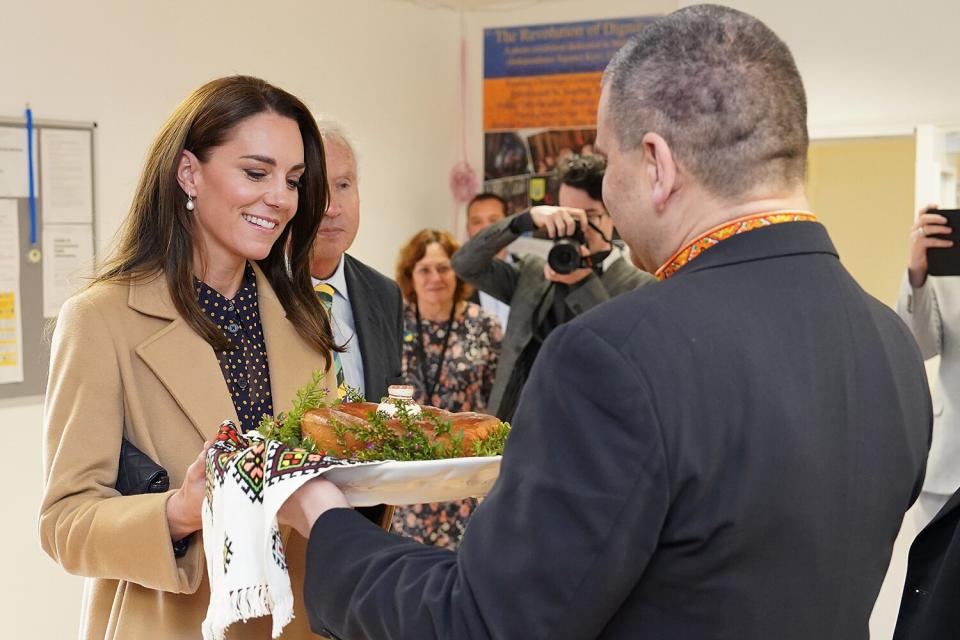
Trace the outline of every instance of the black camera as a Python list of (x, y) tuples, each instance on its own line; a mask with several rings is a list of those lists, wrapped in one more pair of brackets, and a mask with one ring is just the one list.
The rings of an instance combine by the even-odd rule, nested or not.
[(552, 270), (559, 274), (566, 275), (579, 268), (591, 266), (590, 262), (581, 255), (581, 246), (586, 242), (584, 233), (580, 226), (579, 221), (575, 221), (576, 225), (574, 232), (570, 235), (556, 238), (548, 254), (547, 259), (548, 264)]

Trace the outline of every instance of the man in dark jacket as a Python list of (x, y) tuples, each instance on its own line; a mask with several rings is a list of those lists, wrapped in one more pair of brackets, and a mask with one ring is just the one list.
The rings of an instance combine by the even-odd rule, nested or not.
[(869, 619), (903, 516), (920, 491), (933, 416), (922, 361), (910, 333), (893, 311), (865, 293), (844, 269), (826, 232), (809, 210), (803, 187), (807, 144), (805, 94), (788, 47), (760, 21), (730, 8), (703, 5), (684, 8), (649, 25), (616, 55), (605, 72), (598, 118), (598, 147), (608, 159), (603, 198), (634, 258), (663, 282), (618, 297), (556, 329), (541, 350), (521, 400), (495, 487), (474, 515), (458, 554), (432, 549), (379, 532), (350, 510), (336, 486), (322, 479), (309, 482), (283, 507), (281, 518), (310, 536), (305, 596), (312, 627), (340, 638), (620, 640), (867, 640)]

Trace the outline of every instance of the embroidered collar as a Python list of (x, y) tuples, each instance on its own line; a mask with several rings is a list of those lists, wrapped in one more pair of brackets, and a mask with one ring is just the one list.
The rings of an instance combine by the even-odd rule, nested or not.
[(810, 212), (804, 211), (776, 211), (746, 216), (722, 224), (709, 230), (690, 243), (681, 248), (662, 265), (654, 274), (657, 279), (662, 281), (672, 276), (684, 266), (707, 250), (725, 239), (762, 227), (791, 222), (816, 222), (816, 216)]

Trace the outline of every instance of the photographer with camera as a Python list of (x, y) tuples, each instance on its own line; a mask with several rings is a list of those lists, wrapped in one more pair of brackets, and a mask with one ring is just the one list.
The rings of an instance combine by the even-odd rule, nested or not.
[[(653, 277), (633, 266), (613, 243), (613, 221), (601, 201), (605, 162), (601, 156), (574, 157), (562, 167), (560, 175), (559, 206), (538, 206), (489, 226), (465, 244), (452, 257), (452, 266), (459, 277), (480, 290), (510, 305), (509, 321), (503, 339), (497, 374), (486, 410), (504, 420), (511, 419), (527, 376), (543, 342), (553, 329), (612, 297), (652, 282)], [(529, 254), (511, 264), (497, 258), (497, 254), (524, 233), (538, 230), (555, 241), (547, 261)]]

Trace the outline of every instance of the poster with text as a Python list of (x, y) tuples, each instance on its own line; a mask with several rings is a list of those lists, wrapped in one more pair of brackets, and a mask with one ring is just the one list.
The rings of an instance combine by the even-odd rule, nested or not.
[(557, 204), (558, 181), (555, 172), (569, 157), (592, 153), (596, 135), (596, 117), (602, 73), (612, 56), (628, 40), (656, 18), (637, 17), (579, 22), (485, 29), (484, 34), (484, 191), (496, 193), (506, 198), (511, 214), (536, 204)]

